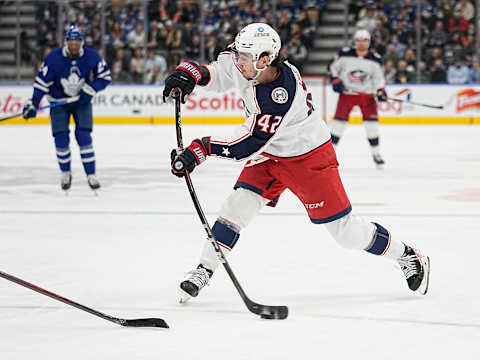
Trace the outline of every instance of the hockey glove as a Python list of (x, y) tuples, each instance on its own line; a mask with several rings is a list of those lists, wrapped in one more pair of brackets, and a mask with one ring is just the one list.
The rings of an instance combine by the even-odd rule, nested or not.
[(342, 93), (345, 91), (345, 87), (343, 83), (339, 78), (335, 77), (333, 79), (332, 77), (331, 83), (334, 91), (338, 93)]
[(210, 148), (210, 137), (205, 137), (201, 139), (197, 139), (193, 140), (191, 144), (182, 152), (178, 153), (177, 149), (173, 149), (170, 156), (171, 158), (171, 170), (174, 175), (178, 177), (183, 177), (186, 171), (187, 172), (191, 173), (197, 165), (199, 165), (206, 160), (206, 156), (211, 155)]
[(25, 104), (22, 111), (22, 115), (25, 120), (29, 119), (30, 118), (35, 118), (37, 113), (36, 108), (32, 103), (31, 100)]
[(92, 98), (92, 96), (88, 94), (84, 91), (81, 89), (79, 93), (78, 105), (79, 104), (83, 105), (90, 102)]
[(168, 76), (165, 81), (165, 87), (163, 93), (163, 97), (164, 103), (171, 94), (172, 90), (176, 88), (180, 90), (180, 99), (182, 104), (185, 104), (187, 96), (192, 92), (196, 84), (205, 85), (209, 80), (209, 71), (204, 67), (192, 62), (183, 61), (176, 69), (173, 73)]
[(376, 94), (378, 102), (385, 102), (389, 99), (388, 98), (387, 94), (384, 88), (380, 88), (382, 89), (378, 89)]

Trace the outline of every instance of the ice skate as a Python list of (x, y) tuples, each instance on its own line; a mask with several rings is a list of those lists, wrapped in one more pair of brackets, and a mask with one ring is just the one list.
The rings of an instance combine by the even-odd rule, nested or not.
[(406, 248), (404, 253), (398, 262), (406, 278), (409, 288), (413, 291), (417, 291), (424, 296), (428, 291), (430, 270), (430, 261), (428, 256), (424, 256), (417, 250), (406, 245), (405, 246)]
[(184, 303), (192, 297), (196, 297), (199, 293), (202, 288), (209, 284), (210, 279), (214, 272), (204, 267), (200, 264), (196, 269), (191, 271), (187, 273), (187, 275), (180, 285), (180, 298), (179, 302)]
[(88, 184), (90, 187), (95, 193), (96, 195), (96, 190), (97, 190), (101, 187), (99, 182), (96, 177), (95, 174), (91, 174), (87, 176), (87, 180)]
[(372, 156), (373, 158), (373, 160), (378, 170), (379, 169), (383, 169), (385, 164), (385, 162), (381, 156), (382, 155), (376, 154)]
[(70, 189), (72, 180), (72, 175), (70, 171), (64, 171), (66, 172), (62, 172), (61, 179), (61, 189), (67, 192)]

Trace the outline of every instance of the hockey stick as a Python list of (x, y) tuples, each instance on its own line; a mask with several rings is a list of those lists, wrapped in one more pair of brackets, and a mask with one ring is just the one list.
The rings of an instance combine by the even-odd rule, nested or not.
[[(434, 109), (438, 109), (443, 110), (446, 105), (433, 105), (416, 102), (408, 100), (393, 98), (387, 96), (387, 99), (391, 101), (395, 101), (414, 105), (421, 106)], [(344, 93), (355, 95), (370, 95), (368, 94), (362, 93), (354, 91), (349, 91)]]
[[(78, 100), (80, 96), (74, 96), (76, 97), (69, 98), (65, 100), (54, 102), (36, 109), (37, 111), (44, 110), (50, 108), (54, 108), (54, 107), (74, 102)], [(12, 115), (10, 115), (6, 117), (0, 118), (0, 122), (3, 121), (22, 116), (23, 112)]]
[[(216, 253), (218, 258), (223, 265), (234, 285), (248, 309), (253, 313), (259, 315), (263, 318), (268, 319), (285, 319), (288, 315), (288, 306), (274, 306), (258, 304), (249, 299), (233, 272), (228, 262), (219, 245), (217, 244), (207, 220), (201, 207), (191, 180), (189, 172), (185, 172), (184, 177), (193, 202), (198, 215), (203, 226), (207, 234), (208, 239), (212, 245)], [(182, 151), (184, 150), (181, 123), (181, 108), (179, 91), (174, 89), (175, 107), (176, 133), (178, 148)]]
[(168, 324), (163, 319), (157, 318), (132, 319), (130, 320), (113, 317), (80, 304), (32, 284), (7, 273), (0, 271), (0, 277), (13, 282), (56, 300), (84, 311), (101, 318), (120, 325), (128, 327), (154, 327), (169, 328)]
[(444, 109), (444, 105), (433, 105), (421, 103), (416, 102), (408, 100), (404, 100), (400, 99), (387, 97), (388, 100), (393, 101), (401, 102), (419, 106), (427, 107), (428, 108), (439, 109), (443, 110)]

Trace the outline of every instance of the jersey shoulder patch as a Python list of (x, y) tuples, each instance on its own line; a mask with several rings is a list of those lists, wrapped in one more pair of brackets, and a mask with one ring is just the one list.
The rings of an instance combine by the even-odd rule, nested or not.
[(282, 65), (280, 69), (280, 73), (275, 80), (265, 84), (257, 85), (255, 94), (258, 105), (262, 114), (283, 115), (289, 110), (293, 102), (295, 96), (297, 81), (291, 69), (287, 65)]

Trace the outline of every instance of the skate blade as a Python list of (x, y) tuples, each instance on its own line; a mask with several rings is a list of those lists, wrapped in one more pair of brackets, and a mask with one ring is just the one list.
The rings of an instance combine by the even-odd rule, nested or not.
[(426, 255), (424, 263), (423, 261), (424, 271), (424, 277), (418, 289), (417, 290), (420, 294), (425, 295), (427, 294), (429, 287), (430, 266), (430, 260), (428, 256), (427, 257)]
[(180, 288), (179, 293), (179, 302), (180, 304), (184, 304), (189, 300), (191, 299), (191, 296)]
[(377, 170), (384, 170), (385, 166), (384, 164), (375, 164)]

